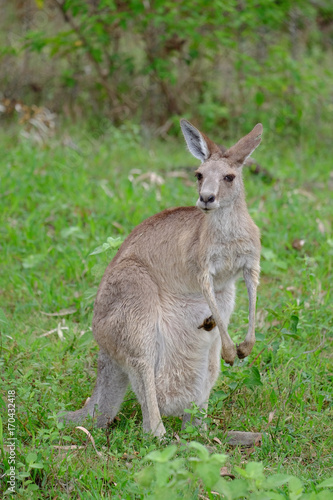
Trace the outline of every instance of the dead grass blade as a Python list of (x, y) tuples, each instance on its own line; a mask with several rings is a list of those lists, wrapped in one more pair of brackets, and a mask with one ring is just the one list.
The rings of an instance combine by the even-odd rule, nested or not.
[(225, 466), (221, 468), (220, 472), (220, 476), (224, 477), (228, 477), (232, 479), (233, 480), (235, 479), (235, 475), (234, 475), (229, 471), (228, 467)]
[(76, 429), (82, 430), (88, 437), (90, 440), (96, 453), (99, 457), (103, 457), (102, 453), (97, 450), (94, 439), (90, 432), (85, 428), (81, 426), (77, 426)]
[(52, 317), (55, 316), (64, 316), (68, 315), (73, 314), (77, 311), (76, 307), (71, 307), (60, 310), (59, 312), (49, 313), (42, 311), (40, 311), (43, 315)]
[(39, 338), (45, 337), (50, 335), (56, 332), (57, 332), (59, 336), (59, 324), (61, 330), (68, 330), (69, 328), (65, 326), (61, 326), (61, 324), (59, 323), (57, 328), (55, 328), (47, 332), (46, 332), (38, 337)]
[(63, 446), (57, 445), (53, 445), (53, 448), (60, 450), (68, 451), (71, 450), (83, 449), (87, 448), (85, 446), (69, 445)]

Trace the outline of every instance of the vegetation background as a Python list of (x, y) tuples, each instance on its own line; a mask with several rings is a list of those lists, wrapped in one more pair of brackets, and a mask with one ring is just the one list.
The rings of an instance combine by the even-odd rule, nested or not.
[[(0, 37), (0, 173), (1, 263), (0, 286), (0, 363), (1, 367), (0, 420), (0, 495), (10, 495), (9, 484), (8, 408), (15, 390), (16, 498), (217, 498), (212, 490), (230, 498), (332, 498), (333, 455), (332, 270), (332, 214), (333, 6), (331, 0), (231, 0), (223, 1), (98, 0), (1, 0)], [(143, 219), (167, 207), (195, 203), (194, 161), (187, 153), (179, 133), (179, 117), (186, 117), (217, 141), (229, 146), (261, 120), (266, 131), (253, 168), (244, 172), (249, 210), (262, 232), (262, 275), (258, 301), (257, 343), (251, 357), (231, 368), (222, 362), (220, 378), (209, 404), (208, 432), (200, 432), (191, 426), (181, 432), (179, 419), (164, 419), (169, 438), (163, 443), (142, 434), (140, 408), (131, 391), (110, 430), (96, 430), (89, 421), (86, 425), (95, 441), (96, 450), (83, 430), (63, 427), (54, 418), (61, 409), (78, 409), (89, 395), (96, 376), (97, 349), (90, 330), (94, 294), (104, 270), (120, 242)], [(247, 317), (246, 287), (240, 282), (237, 305), (229, 330), (236, 342), (245, 335)], [(264, 432), (262, 445), (246, 449), (228, 447), (225, 434), (229, 429)], [(179, 444), (165, 448), (169, 441)]]

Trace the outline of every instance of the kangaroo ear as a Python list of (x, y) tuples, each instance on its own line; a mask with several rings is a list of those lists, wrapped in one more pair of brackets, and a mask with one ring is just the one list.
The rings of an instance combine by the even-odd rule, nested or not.
[(218, 148), (213, 141), (210, 140), (206, 135), (202, 133), (195, 127), (191, 123), (184, 119), (181, 119), (180, 123), (183, 134), (189, 150), (192, 155), (203, 162), (209, 158), (213, 152), (218, 151)]
[(233, 146), (226, 151), (222, 156), (228, 160), (230, 164), (236, 167), (241, 167), (249, 156), (250, 156), (260, 143), (261, 141), (261, 135), (263, 131), (263, 127), (261, 123), (258, 123), (251, 132), (241, 139)]

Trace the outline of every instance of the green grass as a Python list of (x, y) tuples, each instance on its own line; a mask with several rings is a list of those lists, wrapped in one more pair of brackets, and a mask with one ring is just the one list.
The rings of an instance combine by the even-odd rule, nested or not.
[[(194, 204), (196, 197), (193, 173), (197, 163), (186, 151), (181, 138), (165, 143), (150, 141), (146, 148), (136, 128), (128, 126), (121, 131), (110, 129), (101, 138), (91, 140), (88, 132), (75, 128), (68, 131), (80, 152), (63, 145), (64, 131), (42, 148), (20, 137), (17, 128), (10, 128), (0, 137), (1, 157), (0, 229), (1, 233), (0, 315), (1, 411), (4, 435), (0, 476), (8, 469), (7, 389), (16, 390), (16, 468), (19, 478), (16, 498), (143, 498), (134, 476), (143, 466), (141, 460), (152, 450), (161, 449), (178, 434), (183, 442), (195, 440), (220, 453), (228, 452), (228, 467), (243, 466), (249, 461), (262, 461), (267, 474), (277, 472), (297, 475), (304, 483), (307, 491), (313, 491), (317, 483), (333, 475), (333, 428), (332, 298), (330, 294), (333, 255), (331, 149), (329, 141), (318, 144), (310, 140), (296, 146), (289, 141), (276, 143), (267, 131), (255, 158), (274, 176), (272, 183), (263, 176), (244, 171), (248, 205), (252, 216), (261, 230), (263, 247), (261, 283), (258, 295), (258, 341), (249, 359), (230, 368), (222, 362), (222, 373), (211, 396), (207, 434), (190, 429), (180, 432), (180, 419), (164, 418), (168, 436), (164, 443), (142, 433), (140, 407), (131, 391), (110, 431), (93, 429), (90, 422), (86, 423), (105, 459), (98, 457), (84, 432), (56, 424), (55, 416), (62, 408), (79, 409), (90, 394), (96, 377), (97, 349), (90, 330), (94, 292), (113, 251), (88, 256), (109, 237), (125, 236), (145, 218), (168, 207)], [(249, 450), (227, 448), (224, 435), (229, 429), (265, 432), (263, 445)], [(236, 342), (245, 336), (247, 319), (247, 298), (244, 282), (239, 282), (237, 304), (228, 330)], [(132, 169), (156, 172), (166, 180), (162, 186), (132, 182), (128, 177)], [(63, 341), (56, 332), (41, 338), (42, 334), (59, 326), (63, 328)], [(87, 445), (83, 448), (69, 451), (54, 446)], [(47, 316), (68, 308), (73, 312), (63, 316)], [(188, 174), (188, 178), (169, 176), (170, 171)], [(6, 491), (6, 481), (3, 477), (0, 492)], [(306, 240), (298, 250), (295, 240)], [(186, 454), (186, 448), (180, 446), (179, 453)]]

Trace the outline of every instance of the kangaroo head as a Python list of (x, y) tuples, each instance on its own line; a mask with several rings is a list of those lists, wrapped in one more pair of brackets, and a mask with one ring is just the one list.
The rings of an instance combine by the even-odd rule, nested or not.
[(198, 159), (202, 162), (200, 166), (195, 172), (198, 182), (198, 186), (199, 198), (196, 204), (198, 208), (207, 213), (231, 204), (243, 194), (242, 167), (247, 159), (261, 142), (261, 136), (263, 128), (260, 123), (256, 125), (250, 133), (241, 139), (233, 146), (227, 150), (217, 145), (186, 120), (182, 119), (180, 123), (189, 151)]

